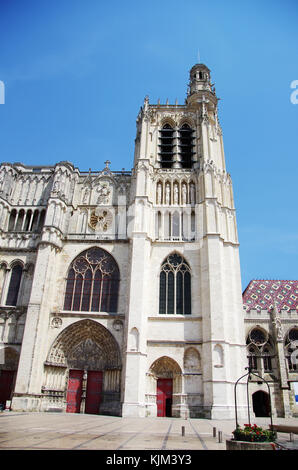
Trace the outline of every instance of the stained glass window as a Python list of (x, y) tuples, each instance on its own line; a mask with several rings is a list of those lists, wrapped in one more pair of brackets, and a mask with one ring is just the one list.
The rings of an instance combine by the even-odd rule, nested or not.
[(118, 300), (119, 278), (119, 268), (113, 257), (106, 251), (98, 247), (94, 247), (87, 250), (80, 254), (72, 263), (69, 269), (66, 284), (64, 306), (64, 310), (79, 311), (91, 311), (96, 312), (100, 311), (113, 312), (117, 312)]
[(159, 314), (191, 314), (191, 283), (190, 268), (185, 259), (178, 254), (175, 253), (168, 256), (162, 265), (160, 275), (160, 286), (159, 309)]

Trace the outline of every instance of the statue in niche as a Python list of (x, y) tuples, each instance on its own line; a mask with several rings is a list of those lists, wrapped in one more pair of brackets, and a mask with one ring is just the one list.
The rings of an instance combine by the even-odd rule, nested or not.
[(195, 185), (192, 183), (191, 182), (190, 189), (190, 202), (191, 204), (195, 204)]
[(87, 204), (89, 201), (90, 192), (90, 188), (85, 188), (85, 189), (83, 193), (82, 202), (83, 204)]
[(179, 204), (179, 191), (178, 186), (176, 183), (174, 186), (174, 204), (177, 205)]
[(187, 191), (186, 186), (184, 183), (182, 186), (182, 204), (187, 204)]
[(162, 188), (161, 184), (158, 184), (157, 187), (157, 203), (158, 205), (162, 204)]
[(54, 193), (58, 193), (60, 190), (60, 175), (57, 175), (57, 177), (55, 179), (52, 190)]
[(110, 201), (111, 189), (108, 183), (106, 182), (104, 183), (102, 183), (98, 186), (97, 191), (99, 194), (97, 201), (97, 204), (109, 204)]
[(168, 205), (170, 205), (170, 186), (168, 183), (166, 186), (166, 194), (165, 203)]

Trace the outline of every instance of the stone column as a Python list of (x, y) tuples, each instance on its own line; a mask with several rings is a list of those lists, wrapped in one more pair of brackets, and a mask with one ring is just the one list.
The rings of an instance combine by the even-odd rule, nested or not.
[(271, 311), (271, 319), (273, 327), (273, 335), (275, 339), (276, 343), (277, 369), (278, 367), (280, 378), (280, 388), (281, 406), (283, 410), (284, 417), (291, 417), (289, 398), (289, 389), (287, 373), (284, 350), (284, 333), (276, 302), (274, 300), (274, 305)]

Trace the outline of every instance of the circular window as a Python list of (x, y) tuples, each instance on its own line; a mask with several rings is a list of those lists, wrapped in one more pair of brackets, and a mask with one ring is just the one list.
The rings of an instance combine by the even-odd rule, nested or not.
[(252, 343), (258, 346), (262, 345), (266, 343), (268, 339), (267, 336), (264, 331), (256, 328), (252, 330), (249, 335)]

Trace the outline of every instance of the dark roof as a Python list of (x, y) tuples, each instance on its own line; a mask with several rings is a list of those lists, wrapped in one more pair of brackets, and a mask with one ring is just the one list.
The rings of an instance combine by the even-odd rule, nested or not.
[(252, 309), (263, 310), (269, 310), (273, 308), (275, 302), (278, 310), (284, 309), (289, 310), (298, 309), (298, 280), (251, 280), (242, 295), (244, 308), (248, 311)]

